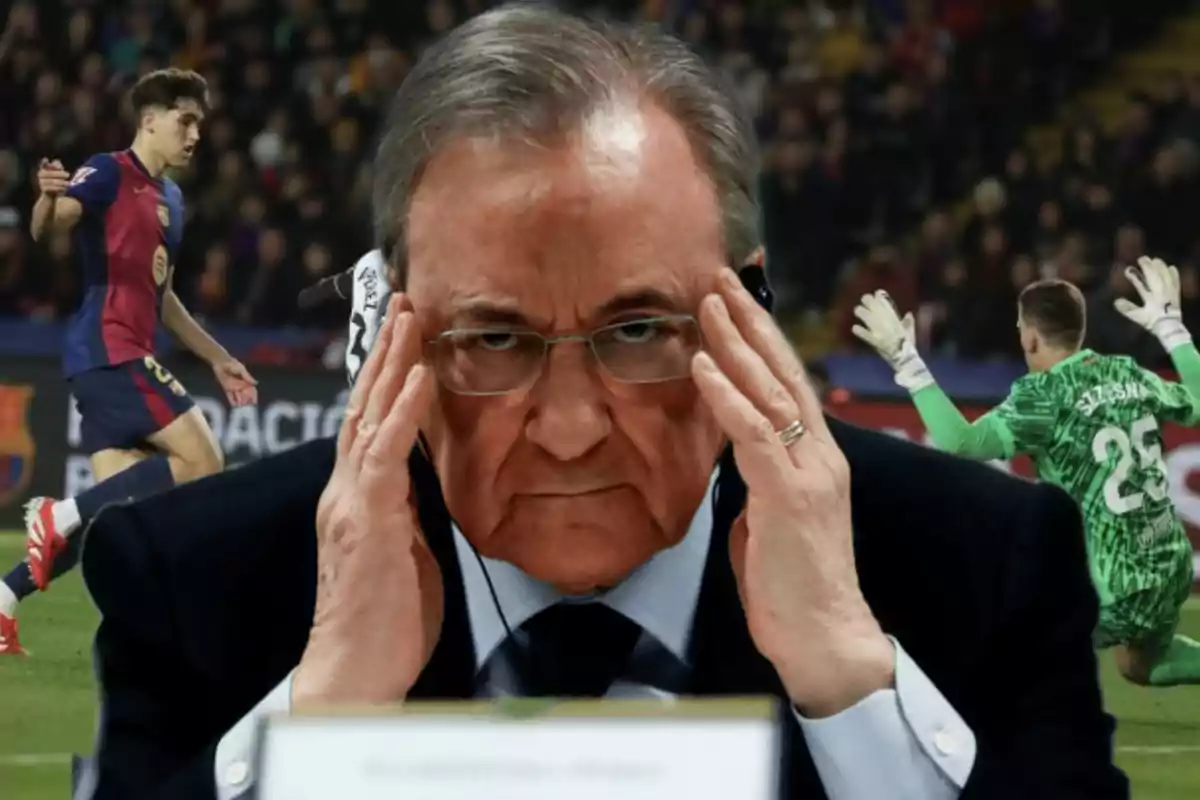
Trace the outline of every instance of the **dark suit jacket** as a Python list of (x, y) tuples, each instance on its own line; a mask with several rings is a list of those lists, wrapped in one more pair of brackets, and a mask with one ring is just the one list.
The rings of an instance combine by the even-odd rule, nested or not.
[[(1103, 713), (1091, 635), (1099, 611), (1087, 570), (1079, 511), (1063, 492), (890, 437), (833, 421), (833, 430), (851, 465), (855, 549), (862, 592), (885, 630), (894, 635), (974, 730), (979, 749), (964, 798), (975, 800), (1106, 800), (1128, 797), (1127, 780), (1112, 763), (1112, 720)], [(99, 800), (206, 799), (214, 797), (213, 755), (216, 742), (299, 662), (313, 613), (316, 579), (315, 508), (334, 462), (334, 442), (324, 440), (105, 513), (89, 528), (83, 556), (84, 577), (103, 618), (94, 645), (103, 700), (97, 755)], [(738, 598), (724, 536), (744, 502), (744, 487), (728, 452), (722, 462), (712, 545), (695, 620), (693, 694), (785, 694), (773, 669), (752, 644)], [(411, 695), (420, 698), (464, 698), (473, 692), (475, 661), (449, 519), (435, 476), (423, 461), (412, 459), (421, 522), (448, 585), (442, 638)], [(786, 798), (826, 797), (797, 725), (785, 714)]]

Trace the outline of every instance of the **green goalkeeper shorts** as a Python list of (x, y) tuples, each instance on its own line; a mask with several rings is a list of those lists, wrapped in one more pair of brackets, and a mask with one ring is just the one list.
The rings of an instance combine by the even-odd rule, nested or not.
[(1157, 587), (1136, 592), (1115, 600), (1100, 609), (1099, 622), (1093, 637), (1095, 647), (1102, 649), (1118, 645), (1162, 644), (1170, 641), (1178, 625), (1182, 606), (1192, 591), (1194, 576), (1190, 553), (1185, 564), (1181, 563), (1174, 573)]

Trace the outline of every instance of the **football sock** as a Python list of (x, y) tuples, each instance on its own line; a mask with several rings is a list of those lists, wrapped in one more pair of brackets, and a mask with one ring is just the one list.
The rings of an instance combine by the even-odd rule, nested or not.
[(32, 574), (26, 562), (22, 561), (15, 566), (4, 578), (0, 590), (0, 613), (11, 616), (21, 600), (37, 591)]
[(68, 537), (66, 548), (57, 555), (52, 564), (50, 578), (51, 582), (77, 565), (80, 558), (84, 537), (78, 536)]
[[(12, 617), (17, 606), (23, 599), (36, 592), (37, 588), (27, 562), (22, 560), (9, 572), (0, 583), (0, 612)], [(68, 537), (66, 548), (56, 556), (52, 565), (50, 580), (53, 581), (71, 569), (78, 563), (82, 549), (83, 537)]]
[[(176, 485), (166, 456), (157, 455), (145, 459), (84, 491), (75, 498), (78, 515), (84, 521), (90, 520), (106, 505), (139, 499), (168, 489)], [(60, 529), (65, 536), (69, 531)]]
[(56, 530), (64, 536), (69, 536), (81, 526), (81, 519), (77, 502), (73, 499), (54, 501), (51, 507), (51, 513)]
[(1200, 684), (1200, 643), (1180, 634), (1176, 634), (1163, 656), (1151, 669), (1149, 675), (1149, 684), (1162, 687), (1189, 684)]

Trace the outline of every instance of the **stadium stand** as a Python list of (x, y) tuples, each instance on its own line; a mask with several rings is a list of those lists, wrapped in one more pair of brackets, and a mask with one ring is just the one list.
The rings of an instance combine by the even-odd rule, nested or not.
[[(1040, 274), (1063, 274), (1105, 294), (1108, 264), (1148, 247), (1184, 262), (1190, 296), (1196, 296), (1195, 244), (1185, 202), (1195, 193), (1194, 144), (1200, 132), (1200, 79), (1174, 74), (1153, 94), (1133, 97), (1124, 126), (1114, 133), (1083, 120), (1068, 130), (1061, 164), (1034, 157), (1025, 146), (1025, 130), (1050, 120), (1066, 97), (1088, 85), (1113, 55), (1145, 40), (1179, 2), (1068, 2), (1064, 0), (798, 0), (651, 0), (590, 4), (672, 25), (721, 67), (756, 117), (764, 142), (763, 200), (773, 276), (784, 317), (809, 322), (808, 344), (850, 348), (848, 313), (863, 286), (887, 286), (905, 307), (920, 307), (924, 342), (939, 353), (978, 357), (1012, 354), (1011, 305), (994, 302)], [(342, 308), (300, 312), (293, 301), (299, 288), (347, 265), (371, 244), (367, 209), (372, 138), (386, 99), (429, 38), (490, 4), (481, 0), (396, 3), (245, 0), (87, 3), (63, 0), (13, 4), (0, 47), (0, 314), (59, 320), (74, 307), (79, 281), (64, 240), (36, 248), (23, 232), (33, 199), (30, 180), (40, 156), (54, 156), (75, 167), (88, 153), (123, 147), (129, 135), (120, 104), (123, 90), (142, 72), (169, 64), (198, 69), (212, 82), (214, 108), (196, 166), (180, 180), (188, 199), (188, 228), (175, 286), (189, 307), (210, 322), (262, 326), (315, 326), (335, 332), (344, 324)], [(973, 192), (973, 208), (963, 226), (957, 201)], [(1139, 341), (1115, 341), (1117, 347), (1137, 352)]]

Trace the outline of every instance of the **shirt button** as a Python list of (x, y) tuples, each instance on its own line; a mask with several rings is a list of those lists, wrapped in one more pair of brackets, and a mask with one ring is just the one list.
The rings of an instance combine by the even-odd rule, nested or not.
[(957, 744), (953, 735), (949, 732), (943, 729), (938, 731), (934, 737), (934, 745), (938, 752), (944, 756), (953, 756), (957, 749)]
[(236, 761), (229, 764), (225, 771), (225, 780), (228, 786), (236, 786), (244, 783), (248, 779), (250, 770), (248, 764), (244, 761)]

